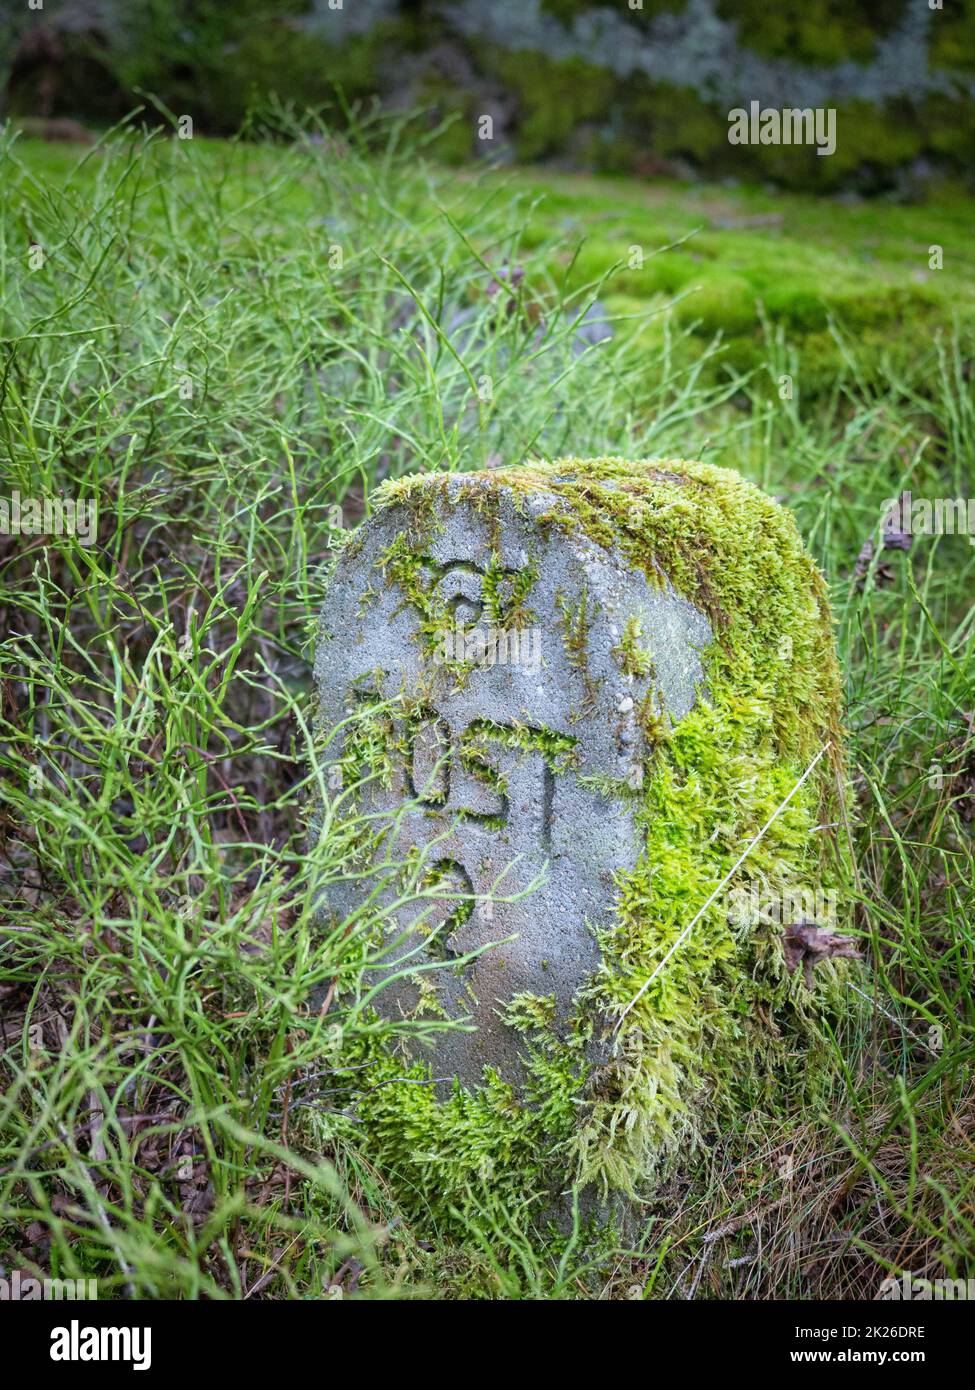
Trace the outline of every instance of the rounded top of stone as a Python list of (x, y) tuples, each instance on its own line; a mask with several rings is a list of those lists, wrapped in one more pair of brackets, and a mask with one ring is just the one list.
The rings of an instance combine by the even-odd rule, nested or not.
[[(736, 676), (750, 685), (779, 688), (773, 701), (775, 742), (782, 753), (813, 751), (824, 729), (832, 731), (839, 749), (839, 683), (826, 585), (804, 546), (791, 513), (737, 471), (687, 459), (628, 459), (613, 455), (595, 458), (562, 457), (548, 462), (536, 459), (474, 472), (415, 474), (384, 483), (372, 497), (375, 509), (402, 507), (401, 525), (412, 537), (435, 530), (447, 511), (460, 507), (478, 516), (496, 534), (503, 532), (502, 518), (513, 509), (544, 532), (563, 532), (578, 547), (609, 553), (618, 563), (641, 571), (652, 583), (667, 587), (705, 614)], [(782, 672), (778, 671), (777, 645), (785, 632), (793, 644)]]
[(505, 492), (518, 496), (547, 495), (573, 502), (581, 496), (615, 495), (635, 501), (678, 501), (703, 510), (726, 506), (730, 498), (744, 500), (768, 517), (788, 517), (774, 500), (734, 470), (684, 459), (629, 459), (612, 455), (595, 458), (563, 457), (550, 461), (530, 459), (520, 463), (464, 472), (433, 472), (412, 474), (380, 485), (372, 499), (376, 508), (441, 496), (453, 503), (469, 499), (473, 501), (484, 494)]

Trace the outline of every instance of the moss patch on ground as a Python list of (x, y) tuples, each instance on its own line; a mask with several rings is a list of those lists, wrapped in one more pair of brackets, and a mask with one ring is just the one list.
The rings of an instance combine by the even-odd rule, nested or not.
[(963, 323), (975, 323), (975, 256), (968, 230), (973, 201), (957, 189), (945, 187), (918, 202), (827, 199), (746, 185), (691, 183), (659, 178), (642, 180), (524, 171), (503, 176), (507, 184), (537, 201), (525, 236), (530, 245), (550, 245), (561, 237), (563, 249), (552, 254), (552, 271), (576, 287), (601, 284), (600, 295), (610, 315), (624, 317), (616, 331), (635, 334), (636, 344), (655, 360), (668, 320), (691, 330), (690, 352), (702, 352), (718, 333), (723, 342), (715, 367), (746, 372), (768, 357), (768, 333), (780, 331), (794, 352), (795, 394), (806, 404), (829, 394), (844, 369), (844, 355), (833, 328), (855, 345), (864, 376), (878, 384), (886, 380), (889, 368), (905, 371), (929, 351), (935, 332), (954, 317)]

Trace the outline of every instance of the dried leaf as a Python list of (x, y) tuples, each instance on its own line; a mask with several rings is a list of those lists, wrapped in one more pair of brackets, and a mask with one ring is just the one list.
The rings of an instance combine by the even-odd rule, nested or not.
[(783, 944), (787, 968), (793, 974), (801, 963), (807, 988), (813, 989), (813, 969), (820, 960), (836, 957), (859, 958), (860, 953), (854, 938), (840, 935), (815, 923), (801, 922), (786, 926)]

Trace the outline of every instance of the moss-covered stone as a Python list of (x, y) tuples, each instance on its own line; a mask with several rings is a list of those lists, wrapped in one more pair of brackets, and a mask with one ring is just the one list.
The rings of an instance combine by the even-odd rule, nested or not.
[[(346, 1060), (365, 1069), (356, 1109), (371, 1158), (388, 1175), (405, 1205), (447, 1227), (488, 1188), (501, 1200), (548, 1199), (553, 1179), (604, 1195), (638, 1193), (670, 1163), (740, 1111), (788, 1112), (823, 1098), (833, 1081), (824, 1044), (825, 1020), (844, 1008), (843, 962), (823, 961), (809, 979), (786, 966), (784, 919), (742, 922), (729, 907), (731, 889), (773, 900), (843, 892), (846, 868), (841, 838), (843, 767), (838, 675), (826, 587), (786, 511), (734, 472), (684, 460), (640, 461), (606, 458), (500, 468), (470, 480), (479, 494), (552, 501), (541, 521), (617, 556), (655, 585), (670, 587), (708, 616), (714, 640), (703, 656), (705, 687), (690, 712), (672, 724), (651, 707), (642, 784), (630, 790), (643, 848), (634, 869), (619, 876), (614, 919), (598, 933), (602, 961), (578, 996), (574, 1026), (557, 1033), (544, 985), (510, 1002), (506, 1021), (524, 1037), (526, 1080), (521, 1092), (486, 1068), (483, 1083), (438, 1097), (424, 1062), (409, 1062), (386, 1046), (383, 1031)], [(415, 476), (383, 485), (375, 505), (402, 513), (405, 551), (425, 550), (443, 509), (470, 503), (463, 489), (444, 476)], [(645, 634), (628, 625), (613, 652), (621, 668), (645, 676), (654, 667)], [(563, 614), (567, 639), (584, 655), (578, 612)], [(593, 1061), (594, 1031), (605, 1045)], [(735, 863), (752, 840), (755, 844), (734, 874)]]

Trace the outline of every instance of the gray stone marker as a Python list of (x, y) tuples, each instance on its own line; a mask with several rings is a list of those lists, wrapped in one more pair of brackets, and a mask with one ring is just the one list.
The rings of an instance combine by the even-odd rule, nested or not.
[[(642, 844), (627, 791), (640, 786), (645, 753), (641, 714), (645, 701), (676, 722), (692, 707), (702, 680), (701, 655), (712, 639), (708, 619), (667, 585), (656, 589), (621, 557), (551, 522), (563, 504), (541, 488), (525, 496), (483, 474), (412, 478), (410, 493), (393, 498), (363, 525), (336, 565), (321, 615), (315, 669), (321, 730), (331, 731), (363, 702), (397, 701), (383, 740), (391, 767), (360, 792), (357, 809), (391, 821), (382, 853), (395, 860), (419, 851), (444, 896), (390, 913), (383, 977), (400, 976), (377, 992), (374, 1005), (388, 1018), (411, 1013), (420, 999), (420, 979), (433, 986), (445, 1015), (475, 1026), (438, 1032), (434, 1048), (414, 1048), (431, 1062), (434, 1076), (478, 1085), (486, 1063), (515, 1086), (523, 1080), (520, 1035), (501, 1018), (505, 1005), (522, 992), (553, 998), (557, 1032), (572, 1018), (574, 1000), (599, 963), (595, 929), (612, 919), (616, 874), (634, 869)], [(377, 880), (368, 876), (330, 892), (327, 909), (341, 917), (354, 908)], [(634, 632), (653, 665), (641, 673), (621, 653)], [(333, 765), (347, 747), (339, 734), (324, 755)], [(498, 943), (463, 965), (456, 960), (490, 943)], [(389, 903), (396, 889), (388, 883), (381, 896)]]

